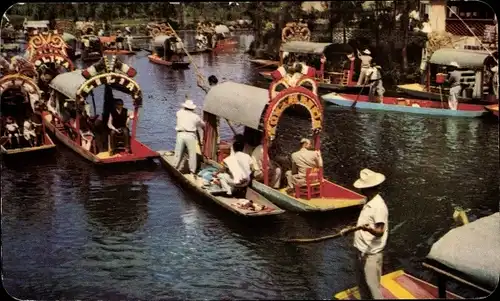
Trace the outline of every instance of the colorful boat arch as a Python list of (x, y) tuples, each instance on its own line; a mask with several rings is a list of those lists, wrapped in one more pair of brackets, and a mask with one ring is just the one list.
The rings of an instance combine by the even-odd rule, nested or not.
[(42, 97), (42, 93), (33, 79), (21, 74), (12, 74), (4, 76), (0, 80), (0, 96), (6, 91), (10, 89), (16, 88), (20, 89), (27, 94), (28, 94), (30, 102), (32, 109), (34, 109), (34, 105), (36, 101), (41, 101)]
[(73, 63), (70, 59), (69, 57), (54, 53), (52, 54), (48, 53), (44, 53), (32, 58), (32, 61), (37, 69), (37, 70), (43, 65), (52, 63), (56, 65), (56, 66), (60, 66), (65, 68), (67, 72), (75, 70), (74, 64)]
[(75, 68), (73, 63), (68, 56), (67, 50), (68, 46), (64, 40), (63, 36), (56, 30), (53, 31), (41, 32), (31, 37), (28, 43), (29, 60), (34, 64), (37, 70), (46, 64), (50, 64), (51, 63), (64, 68), (68, 71), (73, 71)]

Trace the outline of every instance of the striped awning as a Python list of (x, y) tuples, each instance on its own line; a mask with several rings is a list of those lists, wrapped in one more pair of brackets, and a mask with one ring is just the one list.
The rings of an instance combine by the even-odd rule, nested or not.
[(268, 90), (244, 84), (232, 82), (224, 82), (211, 88), (205, 98), (203, 110), (204, 111), (220, 117), (228, 119), (230, 121), (244, 125), (252, 129), (261, 130), (261, 124), (262, 118), (269, 100), (269, 95)]
[(292, 53), (318, 54), (322, 54), (327, 46), (332, 45), (332, 43), (318, 43), (314, 42), (296, 41), (292, 41), (287, 43), (282, 44), (282, 51)]
[(77, 90), (79, 89), (86, 80), (82, 75), (82, 70), (75, 70), (75, 71), (63, 73), (58, 75), (50, 82), (49, 86), (53, 89), (61, 93), (67, 97), (71, 99), (75, 99)]
[(446, 48), (442, 48), (435, 51), (430, 58), (429, 63), (433, 64), (449, 66), (451, 62), (457, 62), (460, 68), (483, 69), (486, 61), (490, 56), (489, 52), (483, 51), (470, 50), (462, 49)]

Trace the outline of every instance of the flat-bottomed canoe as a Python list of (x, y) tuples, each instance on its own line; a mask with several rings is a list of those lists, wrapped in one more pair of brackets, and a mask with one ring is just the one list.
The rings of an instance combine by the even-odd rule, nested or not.
[(120, 50), (117, 50), (107, 49), (108, 50), (104, 50), (103, 53), (105, 55), (135, 55), (136, 53), (136, 51), (124, 50), (125, 49)]
[(459, 103), (457, 111), (448, 109), (448, 102), (442, 102), (414, 99), (409, 99), (389, 97), (383, 97), (383, 103), (370, 102), (367, 95), (359, 95), (347, 94), (328, 93), (330, 94), (323, 95), (322, 98), (325, 102), (345, 107), (352, 107), (355, 101), (356, 103), (354, 107), (358, 109), (376, 110), (389, 111), (440, 116), (465, 117), (472, 118), (480, 117), (488, 113), (482, 105), (467, 104)]
[(245, 198), (252, 201), (256, 204), (265, 206), (263, 210), (255, 211), (241, 208), (237, 206), (238, 203), (241, 199), (234, 197), (217, 196), (212, 194), (208, 190), (203, 188), (202, 178), (195, 179), (191, 174), (183, 174), (174, 167), (174, 152), (168, 151), (159, 151), (160, 155), (160, 161), (170, 174), (181, 180), (181, 182), (197, 193), (211, 200), (217, 204), (237, 214), (248, 217), (256, 217), (274, 215), (283, 213), (285, 212), (252, 189), (248, 186)]
[(188, 68), (188, 67), (190, 63), (189, 62), (181, 61), (168, 61), (164, 60), (160, 57), (155, 55), (149, 55), (148, 57), (149, 61), (154, 62), (152, 63), (168, 66), (175, 68)]
[(0, 151), (2, 155), (6, 155), (8, 156), (12, 155), (29, 154), (42, 151), (54, 150), (56, 145), (54, 143), (50, 137), (47, 133), (43, 133), (44, 144), (39, 146), (29, 147), (25, 147), (10, 149), (5, 148), (3, 144), (5, 136), (1, 138), (2, 144), (0, 147)]

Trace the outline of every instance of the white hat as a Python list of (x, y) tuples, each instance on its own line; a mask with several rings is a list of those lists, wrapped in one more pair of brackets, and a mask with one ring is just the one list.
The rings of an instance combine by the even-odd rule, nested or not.
[(125, 27), (125, 31), (131, 32), (130, 27)]
[(186, 99), (186, 101), (182, 104), (180, 105), (183, 107), (190, 110), (194, 110), (197, 106), (194, 104), (192, 100)]
[(498, 66), (495, 66), (491, 68), (492, 73), (493, 72), (497, 72), (498, 70)]
[(360, 171), (360, 178), (354, 182), (353, 186), (358, 189), (374, 187), (379, 185), (385, 181), (385, 177), (383, 174), (375, 172), (369, 169), (366, 168)]
[(448, 65), (453, 66), (458, 68), (459, 66), (457, 62), (453, 61)]
[(372, 54), (371, 53), (368, 49), (366, 49), (362, 52), (368, 55)]
[(306, 138), (302, 138), (300, 141), (301, 144), (307, 143), (311, 144), (311, 143), (310, 139)]

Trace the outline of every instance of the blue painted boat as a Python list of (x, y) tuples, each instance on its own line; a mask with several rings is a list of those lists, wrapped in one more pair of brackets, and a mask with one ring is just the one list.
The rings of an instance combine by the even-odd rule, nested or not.
[[(457, 110), (449, 110), (447, 101), (442, 102), (426, 100), (388, 97), (384, 97), (384, 102), (382, 103), (368, 102), (368, 95), (360, 95), (354, 107), (357, 109), (376, 110), (390, 111), (417, 114), (458, 117), (474, 118), (481, 117), (489, 113), (482, 105), (459, 103)], [(356, 100), (358, 95), (347, 94), (330, 93), (322, 96), (322, 98), (325, 102), (345, 107), (351, 107)]]

